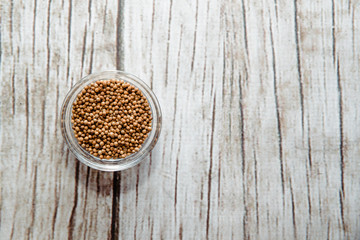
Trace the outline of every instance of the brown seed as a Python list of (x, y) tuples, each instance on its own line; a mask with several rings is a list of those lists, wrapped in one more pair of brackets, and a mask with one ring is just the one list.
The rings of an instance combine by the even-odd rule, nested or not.
[(103, 80), (92, 83), (85, 87), (77, 97), (73, 105), (71, 122), (75, 137), (81, 146), (92, 154), (101, 158), (124, 158), (138, 151), (145, 140), (152, 129), (152, 117), (149, 103), (140, 90), (128, 83), (126, 83), (122, 80)]

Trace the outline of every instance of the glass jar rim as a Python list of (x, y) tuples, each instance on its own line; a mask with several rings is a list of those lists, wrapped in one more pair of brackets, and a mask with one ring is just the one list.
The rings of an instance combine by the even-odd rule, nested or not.
[[(72, 87), (67, 94), (64, 100), (61, 108), (60, 117), (61, 131), (66, 143), (70, 150), (77, 158), (81, 162), (88, 166), (98, 170), (107, 171), (118, 171), (127, 169), (134, 166), (142, 161), (154, 147), (157, 142), (160, 135), (162, 123), (162, 115), (160, 105), (153, 91), (141, 79), (134, 75), (120, 70), (109, 70), (90, 74), (84, 77), (73, 86)], [(83, 89), (86, 86), (93, 82), (101, 80), (108, 80), (110, 79), (123, 80), (138, 88), (147, 99), (151, 109), (152, 117), (152, 129), (139, 151), (128, 156), (128, 157), (116, 159), (101, 159), (92, 155), (80, 146), (75, 137), (72, 127), (71, 119), (72, 113), (72, 106), (78, 95)]]

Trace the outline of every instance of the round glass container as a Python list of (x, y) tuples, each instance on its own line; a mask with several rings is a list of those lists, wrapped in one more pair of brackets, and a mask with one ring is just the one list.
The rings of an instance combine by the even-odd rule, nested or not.
[[(124, 72), (115, 70), (113, 71), (107, 71), (91, 74), (83, 78), (72, 87), (65, 98), (61, 108), (61, 128), (62, 134), (69, 148), (76, 158), (88, 166), (98, 170), (107, 171), (120, 171), (131, 167), (141, 162), (154, 147), (160, 135), (162, 123), (162, 116), (159, 103), (155, 95), (149, 87), (141, 80), (137, 77), (131, 74)], [(71, 121), (73, 104), (79, 94), (83, 89), (86, 86), (93, 82), (104, 80), (110, 80), (108, 79), (122, 80), (131, 84), (139, 89), (147, 99), (151, 109), (152, 117), (152, 129), (139, 151), (130, 155), (125, 158), (115, 159), (101, 159), (94, 156), (80, 146), (74, 134)]]

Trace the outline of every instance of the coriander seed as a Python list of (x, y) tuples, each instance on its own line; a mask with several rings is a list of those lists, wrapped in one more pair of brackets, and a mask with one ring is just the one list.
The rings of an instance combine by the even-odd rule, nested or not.
[(121, 80), (109, 79), (111, 80), (100, 80), (87, 85), (78, 95), (73, 104), (72, 111), (72, 118), (71, 122), (75, 137), (80, 145), (91, 154), (102, 159), (109, 159), (124, 158), (139, 151), (143, 142), (145, 141), (152, 128), (152, 114), (147, 99), (139, 89), (132, 85)]

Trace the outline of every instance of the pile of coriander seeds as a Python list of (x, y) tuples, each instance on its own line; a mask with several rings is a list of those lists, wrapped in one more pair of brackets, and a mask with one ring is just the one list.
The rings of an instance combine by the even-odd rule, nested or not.
[(146, 98), (140, 90), (134, 86), (122, 80), (109, 79), (111, 80), (105, 80), (97, 81), (88, 85), (78, 94), (77, 98), (73, 104), (71, 121), (75, 137), (82, 148), (94, 156), (104, 159), (115, 159), (124, 158), (138, 151), (148, 136), (152, 125), (152, 118), (151, 109)]

